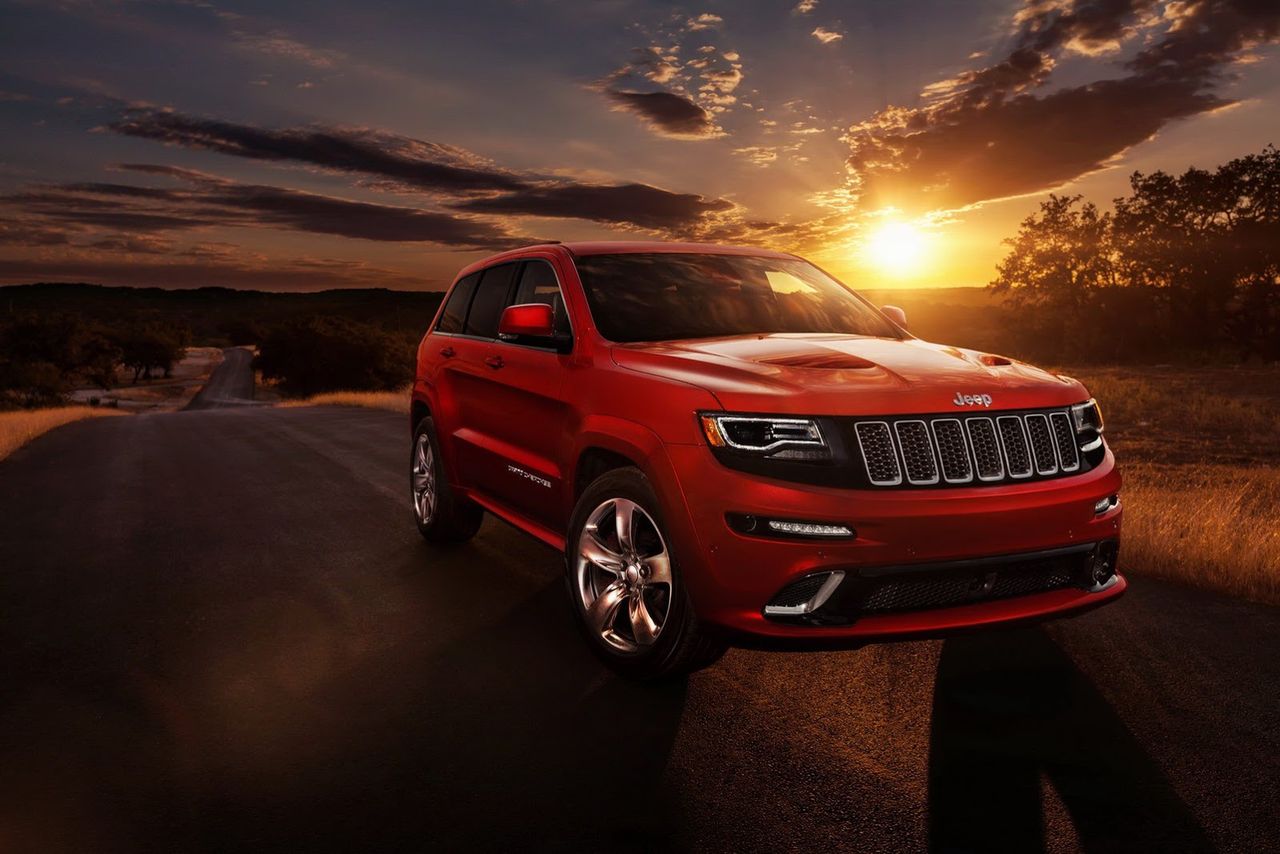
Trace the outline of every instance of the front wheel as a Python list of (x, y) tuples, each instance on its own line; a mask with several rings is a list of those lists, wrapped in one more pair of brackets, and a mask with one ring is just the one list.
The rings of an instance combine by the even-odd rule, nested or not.
[(571, 602), (590, 644), (610, 667), (629, 677), (649, 679), (686, 673), (711, 663), (723, 653), (725, 644), (707, 635), (697, 620), (681, 579), (679, 565), (671, 549), (656, 496), (646, 477), (637, 468), (623, 468), (608, 472), (589, 485), (575, 507), (566, 544), (567, 581)]
[(414, 432), (410, 468), (411, 496), (415, 520), (420, 533), (429, 542), (461, 542), (471, 539), (478, 531), (483, 519), (483, 510), (479, 506), (456, 495), (450, 487), (445, 476), (433, 419), (428, 416), (421, 419)]

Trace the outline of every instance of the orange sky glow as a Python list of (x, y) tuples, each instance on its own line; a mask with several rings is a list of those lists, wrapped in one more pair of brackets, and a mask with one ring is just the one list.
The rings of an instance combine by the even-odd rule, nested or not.
[(1105, 207), (1126, 190), (1130, 173), (1214, 166), (1280, 140), (1280, 6), (1243, 0), (983, 0), (969, 4), (870, 2), (543, 3), (363, 4), (245, 3), (87, 0), (73, 4), (14, 4), (0, 12), (0, 282), (79, 281), (171, 287), (211, 285), (278, 290), (366, 287), (441, 290), (461, 266), (494, 251), (544, 239), (672, 239), (765, 246), (802, 254), (856, 287), (880, 288), (979, 286), (991, 281), (1003, 242), (1049, 192), (1081, 194)]

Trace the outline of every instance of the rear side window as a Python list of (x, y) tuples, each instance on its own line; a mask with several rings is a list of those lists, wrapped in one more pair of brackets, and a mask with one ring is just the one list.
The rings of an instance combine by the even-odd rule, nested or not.
[(508, 305), (517, 264), (506, 264), (487, 269), (483, 273), (464, 326), (464, 334), (487, 338), (496, 338), (502, 310)]
[(468, 306), (480, 277), (480, 273), (474, 273), (460, 280), (454, 287), (451, 292), (440, 319), (437, 324), (436, 331), (447, 333), (461, 333), (463, 329)]
[(557, 278), (551, 265), (543, 261), (529, 261), (524, 267), (512, 304), (518, 305), (539, 303), (552, 306), (556, 333), (566, 335), (570, 334), (570, 326), (566, 309)]

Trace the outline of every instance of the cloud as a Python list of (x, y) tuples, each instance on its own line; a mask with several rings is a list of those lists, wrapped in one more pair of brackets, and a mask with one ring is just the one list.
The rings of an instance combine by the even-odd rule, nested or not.
[[(849, 162), (862, 206), (894, 206), (912, 212), (955, 209), (1001, 198), (1044, 191), (1102, 168), (1173, 121), (1221, 108), (1231, 103), (1215, 92), (1239, 53), (1256, 44), (1275, 41), (1280, 33), (1280, 6), (1248, 0), (1202, 0), (1196, 3), (1169, 2), (1158, 15), (1151, 0), (1030, 0), (1014, 17), (1016, 30), (1008, 53), (991, 65), (936, 82), (923, 90), (920, 107), (889, 107), (850, 129), (846, 137), (851, 147)], [(1043, 93), (1058, 55), (1066, 50), (1091, 55), (1114, 43), (1135, 40), (1140, 33), (1142, 47), (1122, 67), (1125, 74)]]
[(793, 14), (802, 15), (807, 15), (813, 12), (818, 4), (818, 0), (801, 0), (793, 9)]
[(689, 32), (687, 24), (717, 17), (704, 15), (686, 21), (674, 31), (662, 31), (647, 47), (635, 49), (631, 60), (588, 87), (605, 95), (615, 109), (638, 115), (654, 133), (670, 138), (707, 139), (726, 135), (715, 119), (738, 101), (735, 92), (745, 77), (740, 54), (732, 49), (720, 50), (715, 44), (702, 44), (690, 51), (695, 57), (683, 62), (680, 55)]
[(721, 16), (709, 13), (703, 13), (695, 17), (689, 18), (686, 23), (686, 26), (689, 31), (699, 31), (715, 27), (723, 23), (723, 19)]
[(819, 26), (814, 29), (811, 34), (820, 42), (824, 44), (829, 44), (843, 39), (845, 34)]
[[(355, 175), (383, 182), (386, 188), (421, 192), (434, 196), (492, 201), (491, 209), (511, 215), (545, 216), (549, 198), (610, 198), (608, 207), (582, 206), (578, 218), (658, 229), (688, 227), (686, 200), (703, 198), (647, 186), (644, 194), (634, 192), (635, 184), (607, 185), (508, 171), (463, 149), (368, 129), (319, 127), (270, 129), (149, 108), (134, 108), (107, 129), (186, 148), (209, 150), (237, 157), (309, 166), (332, 172)], [(699, 114), (640, 96), (653, 121), (666, 121), (671, 133), (696, 132)], [(415, 209), (374, 205), (363, 214), (366, 221), (382, 216), (376, 209), (406, 211)], [(732, 207), (722, 200), (703, 200), (710, 212)], [(422, 215), (405, 227), (427, 227), (427, 212), (416, 211)], [(196, 181), (199, 173), (185, 174), (178, 170), (165, 174)], [(378, 229), (390, 231), (390, 220), (399, 215), (388, 213)], [(489, 234), (474, 235), (483, 242), (491, 242)], [(655, 214), (659, 209), (672, 212), (667, 218)], [(470, 209), (485, 209), (480, 203)], [(443, 231), (445, 222), (435, 224)]]
[(627, 184), (616, 186), (569, 186), (538, 188), (516, 193), (458, 203), (452, 208), (471, 212), (497, 214), (528, 214), (547, 217), (585, 218), (597, 221), (636, 225), (657, 230), (685, 231), (695, 229), (707, 215), (728, 212), (736, 206), (724, 199), (710, 199), (694, 194), (678, 194), (643, 184)]
[(526, 181), (458, 148), (360, 128), (338, 128), (316, 127), (269, 129), (250, 125), (188, 115), (154, 107), (132, 108), (106, 128), (122, 135), (150, 139), (178, 147), (209, 150), (250, 159), (299, 163), (337, 172), (365, 174), (391, 179), (419, 189), (449, 193), (510, 190), (525, 186)]
[(281, 33), (276, 32), (264, 33), (253, 33), (233, 29), (233, 37), (236, 44), (241, 47), (264, 55), (298, 62), (317, 69), (325, 70), (334, 68), (348, 58), (342, 51), (317, 48), (307, 45)]
[(717, 127), (707, 110), (685, 97), (667, 91), (641, 92), (612, 89), (606, 89), (605, 94), (619, 108), (640, 116), (654, 131), (667, 136), (686, 138), (708, 138), (721, 135), (722, 131)]
[(355, 201), (285, 188), (236, 182), (189, 170), (145, 164), (123, 169), (172, 178), (186, 185), (176, 189), (101, 182), (86, 182), (38, 187), (0, 199), (0, 205), (18, 209), (28, 221), (46, 226), (59, 224), (73, 231), (89, 228), (108, 228), (135, 236), (214, 227), (273, 228), (376, 241), (429, 243), (462, 248), (491, 248), (515, 245), (523, 240), (486, 221), (455, 214)]

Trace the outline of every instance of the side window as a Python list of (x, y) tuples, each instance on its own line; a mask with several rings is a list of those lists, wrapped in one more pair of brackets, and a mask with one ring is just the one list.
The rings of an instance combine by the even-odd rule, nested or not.
[(556, 334), (570, 335), (570, 325), (567, 312), (557, 278), (551, 265), (545, 261), (535, 260), (527, 262), (524, 268), (512, 303), (513, 305), (538, 303), (550, 305), (553, 310)]
[(513, 278), (518, 265), (514, 264), (506, 264), (486, 269), (483, 273), (464, 326), (464, 334), (487, 338), (496, 338), (502, 311), (508, 304)]
[(436, 326), (436, 331), (447, 333), (462, 333), (468, 306), (480, 277), (480, 273), (474, 273), (459, 281), (451, 291), (443, 312)]

